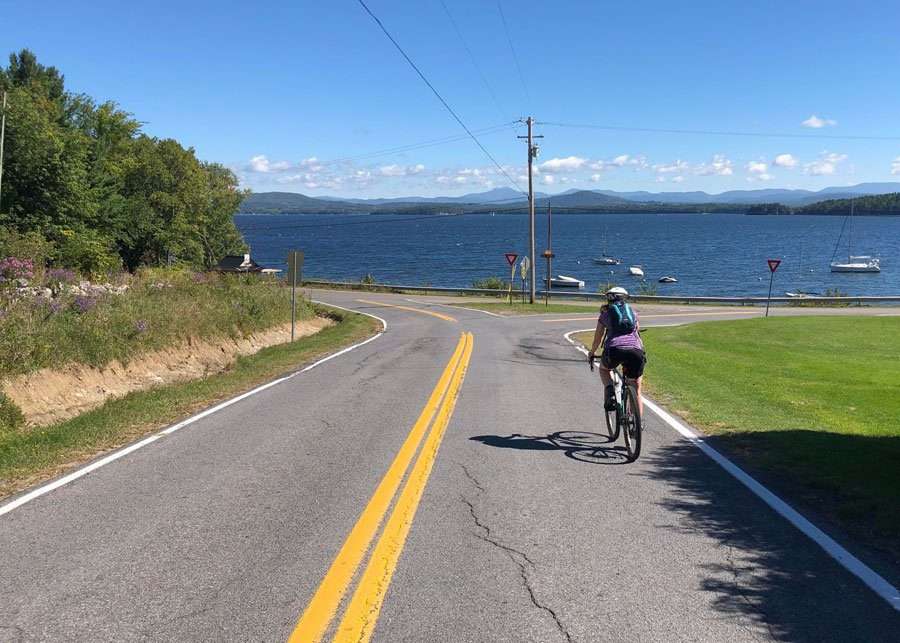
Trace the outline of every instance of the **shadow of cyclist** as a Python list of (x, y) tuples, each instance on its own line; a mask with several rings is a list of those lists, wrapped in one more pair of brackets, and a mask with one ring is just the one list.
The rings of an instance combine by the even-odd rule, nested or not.
[(532, 436), (519, 434), (474, 436), (469, 439), (494, 447), (511, 449), (543, 451), (559, 451), (569, 458), (586, 463), (615, 465), (628, 463), (627, 452), (623, 446), (612, 446), (607, 435), (576, 431), (559, 431), (543, 436)]

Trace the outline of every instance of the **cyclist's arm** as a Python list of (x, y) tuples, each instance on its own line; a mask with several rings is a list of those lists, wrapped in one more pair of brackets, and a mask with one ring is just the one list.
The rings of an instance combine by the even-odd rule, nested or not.
[(597, 348), (602, 344), (604, 337), (606, 329), (598, 318), (597, 326), (595, 330), (592, 346), (589, 352), (590, 357), (591, 356), (595, 355)]

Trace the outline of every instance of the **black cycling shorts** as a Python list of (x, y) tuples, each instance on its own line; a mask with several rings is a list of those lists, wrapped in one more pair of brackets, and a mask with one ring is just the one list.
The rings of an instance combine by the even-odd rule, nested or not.
[(613, 369), (618, 367), (621, 363), (625, 377), (632, 379), (638, 378), (642, 376), (646, 362), (646, 357), (644, 351), (636, 348), (623, 348), (611, 347), (604, 351), (601, 357), (601, 364), (608, 369)]

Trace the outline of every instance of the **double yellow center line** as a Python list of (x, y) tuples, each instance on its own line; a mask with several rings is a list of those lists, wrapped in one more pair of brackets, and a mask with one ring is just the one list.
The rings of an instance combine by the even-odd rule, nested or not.
[(333, 641), (368, 641), (372, 634), (386, 594), (459, 394), (473, 348), (472, 333), (463, 333), (451, 358), (440, 377), (424, 408), (317, 589), (302, 615), (289, 639), (290, 643), (305, 643), (322, 641), (375, 537), (424, 438), (424, 443), (388, 518), (356, 587), (334, 632)]
[(419, 313), (435, 317), (442, 320), (452, 322), (457, 322), (457, 319), (451, 316), (433, 311), (424, 309), (388, 303), (361, 299), (355, 300), (360, 303), (393, 308), (407, 311)]

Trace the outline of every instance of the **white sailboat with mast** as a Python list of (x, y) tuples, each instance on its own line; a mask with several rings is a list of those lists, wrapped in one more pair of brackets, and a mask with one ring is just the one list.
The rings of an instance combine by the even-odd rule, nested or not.
[[(830, 264), (830, 268), (832, 272), (875, 273), (880, 272), (880, 258), (869, 255), (852, 255), (852, 232), (854, 208), (854, 202), (851, 198), (850, 207), (850, 212), (842, 227)], [(844, 226), (848, 227), (848, 243), (847, 247), (848, 255), (847, 261), (834, 261), (838, 250), (838, 246), (843, 235)]]

